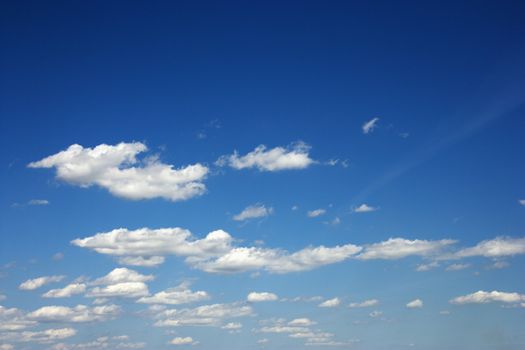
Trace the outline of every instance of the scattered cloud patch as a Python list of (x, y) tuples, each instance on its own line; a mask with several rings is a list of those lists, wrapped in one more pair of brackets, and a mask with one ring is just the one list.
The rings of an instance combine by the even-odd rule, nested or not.
[(362, 131), (364, 134), (368, 134), (370, 133), (376, 128), (380, 118), (376, 117), (366, 122), (362, 125)]
[(516, 303), (525, 302), (525, 295), (513, 292), (513, 293), (497, 291), (493, 291), (489, 292), (481, 290), (474, 293), (462, 296), (460, 296), (450, 300), (450, 303), (455, 304), (484, 304), (494, 302), (512, 303)]
[(452, 264), (448, 266), (447, 265), (446, 271), (457, 271), (466, 269), (470, 267), (470, 264), (469, 264), (455, 263), (457, 264)]
[(422, 308), (423, 306), (423, 301), (420, 299), (416, 299), (407, 303), (406, 306), (408, 308), (412, 308), (410, 309), (417, 308)]
[(53, 276), (45, 276), (33, 279), (27, 280), (21, 284), (19, 285), (19, 289), (22, 290), (34, 290), (39, 288), (45, 285), (50, 283), (59, 282), (65, 278), (65, 276), (61, 275), (57, 275)]
[(162, 198), (172, 201), (186, 200), (203, 194), (206, 188), (202, 181), (206, 178), (209, 171), (207, 167), (199, 163), (176, 169), (171, 165), (164, 164), (154, 157), (145, 160), (138, 167), (137, 155), (148, 150), (146, 145), (139, 142), (112, 145), (101, 144), (93, 148), (86, 148), (77, 144), (71, 145), (65, 150), (35, 162), (29, 163), (28, 168), (55, 168), (57, 178), (70, 184), (82, 187), (89, 187), (95, 185), (107, 189), (111, 194), (126, 199), (137, 200), (157, 198)]
[(248, 302), (259, 302), (274, 301), (278, 300), (278, 296), (276, 294), (268, 292), (252, 292), (248, 294), (247, 299)]
[(323, 302), (318, 305), (319, 307), (326, 308), (331, 308), (339, 306), (341, 302), (339, 298), (335, 297), (337, 298), (330, 299)]
[(31, 199), (28, 203), (28, 205), (39, 206), (44, 205), (48, 205), (51, 203), (47, 200), (43, 199)]
[(157, 304), (177, 305), (190, 303), (197, 302), (209, 299), (210, 297), (208, 293), (204, 291), (192, 291), (187, 283), (183, 283), (179, 285), (179, 286), (162, 291), (155, 294), (151, 296), (142, 297), (137, 301), (138, 303)]
[(326, 212), (326, 210), (321, 208), (313, 210), (307, 212), (307, 216), (311, 218), (313, 218), (321, 216), (325, 214)]
[(221, 157), (216, 161), (216, 165), (221, 166), (229, 166), (237, 170), (252, 168), (256, 168), (260, 171), (267, 171), (271, 172), (284, 170), (299, 169), (304, 169), (311, 165), (315, 162), (309, 155), (310, 146), (302, 142), (297, 142), (288, 147), (276, 147), (272, 149), (267, 149), (266, 145), (261, 145), (255, 148), (255, 150), (243, 156), (239, 156), (236, 150), (232, 155), (226, 155)]
[(353, 209), (353, 212), (358, 213), (363, 213), (372, 212), (378, 210), (378, 208), (370, 206), (365, 203), (364, 203), (359, 206)]
[(521, 238), (501, 237), (494, 238), (496, 239), (482, 241), (475, 246), (458, 251), (455, 255), (460, 258), (480, 256), (491, 258), (497, 258), (501, 257), (525, 254), (525, 237)]
[(390, 260), (403, 258), (409, 256), (422, 256), (425, 257), (439, 255), (443, 250), (456, 242), (455, 240), (447, 239), (433, 241), (414, 239), (416, 240), (411, 240), (400, 238), (391, 238), (386, 241), (365, 246), (364, 251), (356, 257), (359, 259), (365, 260), (372, 259), (385, 259)]
[(348, 305), (349, 308), (363, 308), (375, 306), (379, 304), (379, 301), (376, 299), (371, 299), (361, 302), (357, 303), (355, 302)]
[(86, 285), (83, 283), (73, 283), (68, 285), (63, 288), (50, 290), (42, 295), (42, 297), (47, 298), (62, 298), (71, 297), (71, 296), (84, 293), (86, 290)]
[(268, 216), (272, 214), (273, 212), (273, 208), (271, 207), (266, 207), (262, 204), (255, 204), (247, 207), (240, 213), (234, 216), (233, 215), (233, 220), (238, 221), (243, 221), (256, 218), (260, 218)]
[(194, 341), (192, 337), (174, 337), (170, 342), (171, 345), (195, 345), (199, 342)]

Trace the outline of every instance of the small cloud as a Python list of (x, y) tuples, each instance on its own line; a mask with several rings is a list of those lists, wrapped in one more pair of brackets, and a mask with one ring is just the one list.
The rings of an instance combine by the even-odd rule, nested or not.
[(247, 297), (247, 301), (252, 302), (259, 302), (274, 301), (278, 300), (278, 296), (276, 294), (267, 292), (250, 292)]
[(436, 261), (426, 264), (421, 264), (417, 266), (416, 271), (421, 272), (428, 271), (435, 268), (439, 267), (439, 263)]
[(342, 222), (341, 221), (339, 217), (335, 217), (333, 220), (325, 222), (326, 224), (334, 226), (338, 225)]
[(6, 295), (0, 294), (0, 301), (2, 301), (6, 299), (8, 297), (4, 296)]
[(326, 212), (326, 210), (321, 208), (313, 210), (307, 212), (307, 216), (311, 218), (318, 217), (325, 214)]
[(364, 134), (368, 134), (372, 132), (377, 126), (379, 119), (377, 116), (369, 121), (365, 122), (362, 126), (362, 131)]
[(362, 308), (374, 306), (379, 304), (379, 301), (376, 299), (370, 299), (359, 303), (352, 303), (347, 306), (350, 308)]
[(525, 206), (525, 199), (521, 199), (518, 201), (519, 203), (520, 204), (523, 206)]
[(457, 263), (458, 264), (453, 264), (449, 265), (446, 269), (446, 271), (457, 271), (465, 269), (471, 266), (469, 265), (471, 264), (467, 264)]
[(448, 310), (443, 310), (438, 313), (441, 315), (449, 315), (450, 313), (450, 311)]
[(415, 299), (406, 304), (406, 307), (409, 308), (422, 308), (423, 306), (423, 301), (419, 299)]
[(511, 265), (507, 262), (502, 260), (497, 260), (499, 261), (495, 261), (490, 267), (490, 268), (495, 269), (502, 269), (506, 268)]
[(295, 205), (294, 204), (291, 208), (292, 211), (297, 211), (299, 208), (299, 206)]
[(173, 345), (195, 345), (199, 342), (195, 342), (192, 338), (193, 337), (176, 337), (170, 341), (170, 344)]
[(369, 315), (370, 317), (375, 318), (379, 317), (383, 315), (383, 312), (376, 310), (374, 311), (372, 311)]
[(403, 132), (399, 134), (400, 137), (405, 139), (409, 137), (411, 135), (407, 132)]
[(60, 252), (57, 253), (52, 256), (52, 260), (57, 261), (63, 260), (64, 256), (64, 254)]
[(31, 199), (28, 203), (28, 205), (34, 205), (32, 206), (41, 205), (48, 205), (51, 203), (47, 200), (43, 199)]
[(233, 219), (236, 221), (242, 221), (255, 218), (260, 218), (268, 216), (272, 214), (273, 212), (273, 208), (271, 207), (267, 208), (262, 204), (255, 204), (247, 207), (240, 213), (234, 216)]
[(358, 213), (363, 213), (372, 212), (378, 210), (378, 209), (379, 208), (370, 206), (365, 203), (363, 203), (358, 207), (353, 209), (353, 212)]
[(207, 134), (204, 132), (198, 132), (196, 135), (197, 139), (202, 140), (202, 139), (206, 139), (207, 138)]
[(265, 338), (261, 339), (260, 339), (256, 342), (259, 344), (265, 344), (269, 342), (269, 339)]
[(318, 305), (320, 307), (327, 308), (331, 308), (339, 306), (341, 301), (340, 300), (340, 299), (336, 297), (337, 298), (330, 299), (323, 302)]

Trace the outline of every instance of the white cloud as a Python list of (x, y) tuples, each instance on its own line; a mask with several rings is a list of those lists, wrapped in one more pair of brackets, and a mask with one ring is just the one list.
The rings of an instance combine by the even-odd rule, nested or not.
[(340, 300), (340, 299), (336, 297), (337, 298), (330, 299), (323, 302), (318, 305), (320, 307), (327, 308), (331, 308), (339, 306), (341, 301)]
[(325, 214), (326, 212), (326, 210), (321, 208), (313, 210), (307, 212), (307, 216), (311, 218), (318, 217)]
[(439, 254), (443, 249), (455, 243), (456, 241), (448, 239), (434, 241), (422, 240), (411, 240), (400, 238), (391, 238), (386, 241), (365, 246), (364, 252), (358, 255), (357, 258), (365, 260), (370, 259), (398, 259), (413, 255), (422, 256), (431, 256)]
[(525, 295), (517, 293), (502, 292), (498, 291), (494, 291), (488, 292), (480, 290), (474, 293), (463, 296), (460, 296), (450, 300), (450, 303), (455, 304), (466, 304), (473, 303), (480, 304), (494, 302), (512, 303), (516, 303), (525, 302)]
[(347, 306), (350, 308), (363, 308), (368, 307), (375, 306), (379, 304), (379, 301), (376, 299), (371, 299), (358, 303), (352, 303)]
[(367, 134), (373, 131), (377, 125), (379, 118), (377, 117), (374, 118), (366, 122), (362, 125), (362, 132), (365, 134)]
[(210, 298), (207, 292), (203, 291), (193, 291), (189, 289), (187, 283), (183, 283), (179, 285), (179, 286), (162, 291), (155, 294), (151, 296), (141, 297), (137, 302), (141, 303), (154, 304), (165, 304), (174, 305), (191, 303), (206, 300)]
[(121, 310), (117, 305), (107, 305), (91, 307), (83, 305), (78, 305), (74, 307), (58, 306), (46, 306), (31, 312), (27, 315), (28, 319), (40, 322), (53, 322), (78, 323), (109, 320), (113, 318), (119, 314)]
[(115, 268), (110, 272), (106, 275), (93, 281), (92, 285), (107, 285), (120, 283), (127, 282), (144, 282), (153, 280), (155, 278), (151, 275), (143, 275), (134, 270), (126, 268)]
[(47, 205), (51, 203), (47, 200), (43, 199), (32, 199), (27, 203), (30, 205)]
[(364, 203), (352, 210), (356, 213), (363, 213), (372, 212), (377, 210), (377, 208), (375, 207), (370, 206), (365, 203)]
[(461, 270), (466, 269), (471, 266), (469, 265), (471, 264), (452, 264), (448, 266), (447, 265), (446, 271), (457, 271)]
[(381, 317), (383, 314), (383, 312), (376, 310), (373, 311), (368, 315), (373, 318)]
[(22, 290), (34, 290), (39, 288), (47, 284), (56, 282), (60, 282), (65, 276), (60, 275), (56, 275), (54, 276), (45, 276), (33, 279), (27, 280), (21, 284), (19, 285), (19, 289)]
[(295, 319), (291, 320), (293, 321), (288, 322), (289, 327), (290, 326), (309, 327), (314, 325), (317, 324), (316, 322), (311, 320), (307, 318), (299, 318)]
[(494, 239), (482, 241), (473, 247), (463, 249), (456, 253), (455, 255), (460, 258), (478, 256), (493, 258), (525, 254), (525, 238), (498, 237)]
[(123, 265), (137, 266), (146, 267), (154, 267), (163, 264), (165, 260), (165, 258), (161, 256), (141, 257), (143, 256), (128, 256), (124, 257), (118, 258), (118, 262)]
[(14, 346), (10, 344), (0, 344), (0, 350), (14, 350)]
[(84, 293), (86, 290), (86, 285), (82, 283), (73, 283), (68, 285), (63, 288), (50, 290), (42, 295), (42, 297), (47, 298), (62, 298), (69, 297), (73, 295)]
[(194, 345), (197, 343), (191, 338), (193, 337), (174, 337), (170, 342), (171, 345)]
[(211, 326), (220, 327), (227, 320), (234, 318), (238, 318), (252, 315), (253, 313), (251, 306), (238, 303), (232, 303), (230, 304), (218, 304), (204, 305), (190, 309), (169, 309), (160, 311), (156, 317), (158, 320), (155, 324), (155, 326), (163, 327), (190, 326)]
[(57, 253), (52, 256), (52, 260), (57, 261), (63, 260), (64, 256), (64, 254), (60, 252)]
[(522, 199), (518, 201), (519, 203), (520, 204), (524, 206), (525, 206), (525, 199)]
[(271, 301), (275, 301), (279, 298), (276, 294), (267, 292), (250, 292), (247, 297), (247, 301), (252, 302), (260, 302)]
[(416, 271), (420, 272), (427, 271), (431, 270), (440, 266), (438, 262), (436, 261), (434, 261), (429, 263), (423, 264), (421, 264), (417, 266)]
[(138, 154), (147, 151), (147, 146), (139, 142), (132, 143), (120, 143), (116, 145), (101, 144), (93, 148), (85, 148), (77, 144), (72, 145), (65, 150), (27, 165), (31, 168), (56, 168), (56, 177), (68, 183), (84, 187), (95, 185), (105, 188), (115, 196), (135, 200), (148, 199), (161, 197), (173, 201), (185, 200), (203, 194), (207, 188), (202, 182), (208, 173), (208, 168), (198, 163), (174, 170), (172, 165), (163, 164), (155, 158), (148, 158), (142, 166), (133, 166), (140, 162), (136, 158)]
[(72, 328), (61, 328), (59, 329), (48, 329), (40, 331), (31, 331), (15, 332), (11, 332), (0, 334), (0, 340), (16, 342), (34, 342), (46, 344), (55, 341), (60, 340), (74, 336), (76, 334), (76, 330)]
[(269, 207), (270, 208), (266, 208), (263, 204), (255, 204), (247, 207), (240, 213), (234, 216), (233, 219), (236, 221), (242, 221), (255, 218), (259, 218), (268, 216), (272, 214), (273, 212), (273, 208)]
[(423, 301), (419, 299), (415, 299), (406, 304), (406, 307), (409, 308), (422, 308), (423, 306)]
[(277, 147), (268, 150), (266, 146), (262, 145), (255, 148), (255, 150), (241, 157), (236, 151), (231, 155), (221, 156), (216, 163), (219, 167), (227, 165), (237, 170), (249, 168), (256, 168), (261, 171), (277, 171), (293, 169), (304, 169), (315, 162), (309, 156), (310, 147), (303, 142), (297, 142), (288, 147)]
[(237, 322), (231, 322), (221, 327), (222, 329), (231, 330), (238, 330), (242, 328), (242, 324)]
[(349, 343), (338, 342), (333, 339), (334, 334), (311, 329), (310, 327), (317, 323), (307, 318), (299, 318), (288, 322), (284, 319), (280, 319), (264, 320), (260, 322), (264, 325), (256, 332), (265, 333), (283, 334), (295, 339), (305, 339), (305, 346), (321, 346), (329, 344), (332, 345), (349, 345)]
[(36, 321), (28, 320), (24, 312), (16, 308), (6, 308), (0, 305), (0, 331), (15, 331), (22, 330), (29, 327), (36, 325)]
[(73, 240), (72, 244), (81, 247), (95, 250), (98, 253), (123, 257), (147, 257), (169, 255), (201, 257), (214, 256), (228, 252), (231, 248), (232, 237), (224, 231), (218, 230), (211, 232), (203, 239), (197, 240), (193, 239), (191, 231), (180, 228), (167, 228), (155, 229), (143, 228), (135, 230), (130, 230), (123, 228), (122, 228), (103, 233), (99, 233), (93, 236), (80, 239)]
[(132, 298), (141, 297), (149, 295), (149, 291), (147, 285), (142, 282), (125, 282), (123, 283), (118, 283), (105, 286), (101, 287), (96, 287), (89, 290), (86, 294), (87, 297), (101, 298), (114, 297), (123, 297)]
[(198, 262), (193, 266), (207, 272), (216, 273), (231, 273), (262, 269), (274, 273), (286, 273), (310, 270), (318, 267), (343, 261), (358, 253), (362, 248), (351, 244), (341, 246), (329, 247), (322, 246), (305, 248), (294, 253), (290, 253), (284, 250), (253, 247), (247, 247), (235, 248), (218, 258)]
[(6, 295), (2, 294), (0, 294), (0, 301), (2, 301), (6, 299), (7, 298)]

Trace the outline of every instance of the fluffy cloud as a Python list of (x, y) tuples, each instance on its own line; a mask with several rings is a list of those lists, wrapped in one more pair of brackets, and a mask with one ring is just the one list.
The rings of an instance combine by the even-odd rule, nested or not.
[(91, 288), (86, 294), (87, 297), (101, 298), (116, 297), (125, 297), (130, 298), (143, 297), (149, 295), (149, 291), (147, 285), (143, 282), (151, 281), (154, 277), (151, 275), (145, 275), (141, 274), (136, 271), (126, 268), (116, 268), (106, 275), (91, 282), (90, 285), (95, 287)]
[(51, 203), (47, 200), (43, 199), (32, 199), (27, 203), (30, 205), (47, 205)]
[(112, 194), (123, 198), (135, 200), (155, 198), (159, 197), (174, 201), (185, 200), (203, 194), (207, 187), (202, 183), (208, 172), (208, 168), (198, 163), (174, 170), (172, 165), (163, 164), (155, 158), (147, 159), (142, 166), (133, 166), (138, 164), (137, 155), (148, 150), (145, 144), (138, 142), (132, 143), (120, 143), (116, 145), (101, 144), (93, 148), (85, 148), (77, 144), (69, 146), (66, 150), (29, 164), (29, 168), (56, 168), (56, 177), (68, 183), (84, 187), (95, 185), (105, 188)]
[(304, 169), (315, 162), (309, 156), (310, 147), (303, 142), (298, 142), (288, 147), (277, 147), (270, 149), (263, 145), (256, 147), (254, 151), (250, 152), (244, 156), (240, 156), (236, 151), (231, 155), (222, 156), (216, 163), (219, 166), (229, 166), (237, 170), (249, 168), (256, 168), (261, 171), (276, 171), (292, 169)]
[(356, 213), (363, 213), (372, 212), (377, 210), (377, 208), (375, 207), (370, 206), (364, 203), (357, 207), (352, 210)]
[(122, 257), (149, 257), (167, 255), (201, 257), (216, 256), (228, 252), (231, 248), (232, 237), (227, 233), (221, 230), (214, 231), (210, 233), (203, 239), (197, 240), (193, 238), (190, 231), (180, 228), (167, 228), (155, 229), (143, 228), (135, 230), (130, 230), (123, 228), (122, 228), (103, 233), (99, 233), (93, 236), (80, 239), (73, 240), (72, 244), (80, 247), (94, 250), (98, 253)]
[(176, 337), (170, 341), (170, 344), (173, 345), (194, 345), (198, 343), (191, 338), (193, 337)]
[(323, 302), (318, 305), (320, 307), (327, 308), (331, 308), (339, 306), (341, 301), (340, 300), (340, 299), (336, 297), (337, 298), (330, 299)]
[(0, 334), (0, 340), (6, 341), (19, 342), (34, 342), (41, 343), (45, 344), (64, 339), (74, 336), (76, 334), (76, 330), (72, 328), (60, 328), (58, 329), (48, 329), (40, 331), (7, 332), (7, 333)]
[(326, 212), (326, 210), (321, 208), (313, 210), (307, 212), (307, 216), (311, 218), (318, 217), (325, 214)]
[(372, 259), (398, 259), (414, 255), (427, 257), (439, 254), (445, 248), (455, 243), (456, 241), (448, 239), (434, 241), (422, 240), (411, 240), (400, 238), (391, 238), (386, 241), (365, 246), (364, 252), (358, 255), (357, 258), (365, 260)]
[(108, 320), (117, 316), (120, 312), (120, 307), (113, 305), (106, 305), (93, 307), (89, 307), (84, 305), (78, 305), (74, 307), (56, 306), (46, 306), (36, 310), (28, 314), (26, 318), (39, 322), (53, 322), (78, 323)]
[(422, 308), (423, 306), (423, 301), (419, 299), (415, 299), (406, 304), (406, 307), (409, 308)]
[(518, 201), (519, 203), (520, 204), (524, 206), (525, 206), (525, 199), (522, 199)]
[(268, 208), (261, 204), (255, 204), (245, 208), (242, 212), (234, 216), (233, 219), (236, 221), (242, 221), (255, 218), (259, 218), (268, 216), (273, 213), (273, 208), (270, 207)]
[(276, 301), (278, 298), (276, 294), (267, 292), (250, 292), (247, 297), (247, 301), (252, 302), (259, 302), (272, 301)]
[(362, 132), (365, 134), (371, 133), (376, 127), (379, 120), (378, 116), (366, 122), (362, 125)]
[(473, 247), (463, 249), (457, 252), (455, 255), (460, 258), (478, 256), (493, 258), (525, 254), (525, 238), (498, 237), (494, 239), (482, 241)]
[(6, 308), (0, 305), (0, 331), (15, 331), (22, 330), (29, 327), (33, 326), (37, 324), (37, 322), (32, 320), (28, 320), (24, 312), (16, 308)]
[(112, 336), (114, 337), (105, 336), (99, 337), (92, 341), (81, 343), (72, 344), (58, 343), (52, 346), (49, 350), (80, 350), (93, 349), (97, 350), (102, 349), (140, 349), (144, 348), (146, 344), (143, 342), (122, 342), (126, 341), (130, 338), (125, 335), (121, 336)]
[(118, 259), (118, 262), (123, 265), (137, 266), (148, 267), (154, 267), (163, 264), (165, 260), (165, 258), (161, 256), (141, 257), (143, 256), (130, 256), (126, 257), (122, 257)]
[(82, 283), (73, 283), (68, 285), (63, 288), (50, 290), (42, 295), (45, 298), (60, 298), (69, 297), (73, 295), (84, 293), (86, 290), (86, 285)]
[(294, 253), (290, 253), (284, 250), (253, 247), (247, 247), (235, 248), (218, 258), (198, 262), (193, 266), (207, 272), (216, 273), (231, 273), (262, 269), (274, 273), (286, 273), (310, 270), (318, 267), (343, 261), (351, 257), (359, 252), (361, 248), (351, 244), (332, 247), (326, 247), (322, 246), (305, 248)]
[(350, 308), (363, 308), (368, 307), (375, 306), (379, 304), (379, 301), (376, 299), (371, 299), (358, 303), (352, 303), (347, 306)]
[(116, 268), (103, 277), (99, 278), (92, 282), (93, 285), (108, 285), (120, 283), (131, 282), (144, 282), (153, 280), (155, 278), (151, 275), (143, 275), (134, 270), (126, 268)]
[(204, 305), (194, 308), (162, 310), (156, 317), (159, 320), (154, 324), (159, 327), (174, 326), (214, 326), (219, 327), (223, 324), (225, 320), (253, 315), (253, 309), (248, 305), (244, 305), (240, 303), (232, 303), (230, 304), (218, 304)]
[(165, 304), (174, 305), (191, 303), (205, 300), (209, 299), (208, 293), (204, 291), (193, 291), (189, 289), (187, 283), (183, 283), (179, 285), (179, 286), (159, 292), (153, 295), (140, 298), (137, 302), (141, 303), (154, 304)]
[(21, 284), (20, 283), (19, 289), (22, 290), (34, 290), (39, 288), (47, 284), (55, 282), (59, 282), (66, 277), (61, 275), (60, 276), (56, 275), (54, 276), (45, 276), (33, 279), (27, 280)]
[(516, 303), (525, 302), (525, 295), (517, 293), (502, 292), (498, 291), (494, 291), (488, 292), (480, 290), (474, 293), (463, 296), (460, 296), (450, 300), (450, 303), (455, 304), (465, 304), (474, 303), (478, 304), (483, 303), (497, 302), (510, 303)]

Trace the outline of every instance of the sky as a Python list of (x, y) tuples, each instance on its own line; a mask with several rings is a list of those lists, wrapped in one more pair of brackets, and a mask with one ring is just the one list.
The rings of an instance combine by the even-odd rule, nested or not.
[(0, 4), (0, 183), (0, 350), (177, 349), (213, 350), (380, 349), (516, 350), (525, 348), (525, 46), (525, 4), (515, 1), (373, 1), (369, 2), (305, 1), (87, 1), (21, 1)]

